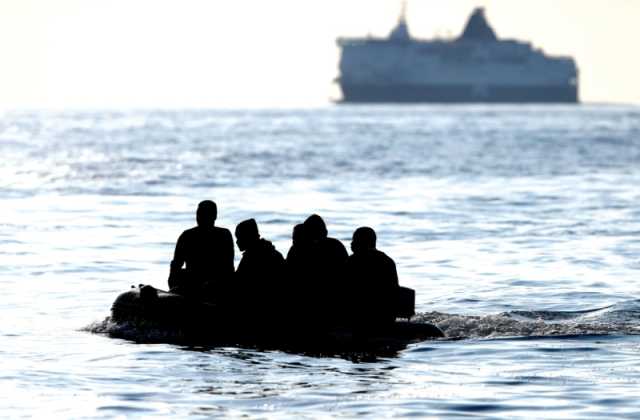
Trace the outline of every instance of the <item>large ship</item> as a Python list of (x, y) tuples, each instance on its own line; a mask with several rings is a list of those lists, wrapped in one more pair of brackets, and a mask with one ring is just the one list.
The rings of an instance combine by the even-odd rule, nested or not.
[(341, 75), (336, 79), (342, 91), (342, 102), (382, 103), (407, 102), (474, 103), (482, 102), (499, 103), (578, 103), (578, 70), (572, 57), (551, 57), (529, 43), (515, 40), (499, 39), (487, 20), (483, 8), (475, 8), (461, 35), (453, 39), (418, 40), (411, 37), (406, 19), (404, 6), (398, 22), (387, 38), (340, 38), (336, 41), (342, 50), (339, 67)]

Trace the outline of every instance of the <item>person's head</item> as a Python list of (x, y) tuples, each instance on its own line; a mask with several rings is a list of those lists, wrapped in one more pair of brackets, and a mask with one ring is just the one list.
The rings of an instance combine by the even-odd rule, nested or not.
[(214, 225), (217, 218), (217, 207), (216, 203), (210, 200), (205, 200), (199, 203), (196, 214), (196, 218), (198, 226), (206, 227)]
[(306, 238), (311, 241), (318, 241), (326, 238), (328, 234), (325, 222), (323, 220), (320, 216), (316, 214), (311, 214), (305, 221), (303, 225)]
[(304, 225), (302, 224), (298, 224), (294, 226), (292, 234), (292, 239), (293, 245), (300, 245), (305, 241), (304, 232)]
[(256, 221), (252, 218), (241, 222), (237, 226), (235, 230), (236, 240), (238, 247), (243, 252), (260, 239), (258, 228)]
[(360, 227), (354, 231), (351, 244), (351, 248), (354, 253), (363, 252), (361, 251), (371, 250), (376, 248), (376, 233), (372, 228), (368, 227)]

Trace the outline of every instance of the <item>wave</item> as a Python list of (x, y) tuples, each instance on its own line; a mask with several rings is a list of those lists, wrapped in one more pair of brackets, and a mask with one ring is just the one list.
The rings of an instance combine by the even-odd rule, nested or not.
[(119, 338), (140, 343), (179, 343), (187, 341), (184, 331), (176, 328), (159, 328), (153, 325), (147, 325), (135, 324), (127, 322), (116, 322), (107, 316), (104, 320), (93, 322), (80, 330), (96, 334), (103, 334), (115, 338)]
[(640, 300), (631, 300), (604, 307), (578, 311), (551, 311), (543, 310), (513, 311), (496, 314), (477, 316), (444, 313), (440, 312), (426, 312), (417, 314), (414, 319), (419, 322), (428, 322), (436, 325), (443, 330), (448, 338), (488, 338), (511, 337), (533, 337), (591, 335), (635, 335), (640, 334)]
[[(418, 313), (412, 321), (435, 324), (444, 331), (448, 339), (500, 338), (505, 337), (546, 337), (600, 335), (640, 335), (640, 300), (630, 300), (609, 306), (578, 311), (553, 311), (541, 310), (513, 311), (481, 316), (454, 314), (438, 312), (428, 312)], [(108, 317), (103, 320), (95, 322), (82, 329), (85, 331), (140, 342), (181, 342), (185, 337), (183, 332), (177, 329), (162, 329), (151, 326), (143, 327), (127, 323), (116, 323)]]

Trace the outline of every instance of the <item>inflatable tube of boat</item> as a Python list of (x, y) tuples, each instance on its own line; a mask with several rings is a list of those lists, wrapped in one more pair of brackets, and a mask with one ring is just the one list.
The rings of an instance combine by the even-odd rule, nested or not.
[(130, 290), (119, 295), (114, 302), (111, 309), (111, 319), (116, 322), (126, 322), (145, 323), (179, 327), (187, 325), (199, 324), (203, 320), (216, 319), (219, 311), (215, 305), (209, 303), (196, 301), (180, 295), (156, 289), (148, 285), (138, 287), (134, 287)]
[[(214, 304), (202, 302), (172, 293), (156, 289), (151, 286), (140, 286), (123, 293), (117, 297), (112, 306), (112, 320), (118, 323), (127, 322), (139, 325), (187, 329), (200, 336), (210, 336), (215, 339), (223, 337), (238, 339), (248, 339), (265, 334), (272, 337), (274, 332), (282, 339), (290, 341), (304, 333), (316, 336), (316, 332), (304, 327), (304, 320), (283, 320), (282, 325), (275, 325), (267, 332), (259, 322), (247, 323), (237, 319), (236, 315), (228, 313)], [(444, 337), (444, 333), (436, 326), (431, 324), (412, 322), (407, 319), (414, 315), (415, 292), (408, 288), (401, 288), (396, 298), (396, 313), (398, 318), (406, 318), (408, 321), (396, 321), (393, 325), (380, 329), (372, 330), (365, 334), (377, 339), (406, 343)], [(332, 336), (331, 331), (319, 331), (321, 336), (328, 337)], [(301, 340), (309, 340), (309, 335)], [(320, 340), (320, 336), (313, 339)]]

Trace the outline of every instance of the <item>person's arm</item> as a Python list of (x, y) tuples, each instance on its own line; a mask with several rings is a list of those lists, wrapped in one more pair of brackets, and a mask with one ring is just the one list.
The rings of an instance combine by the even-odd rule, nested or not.
[(389, 272), (390, 285), (394, 288), (398, 288), (399, 286), (399, 281), (395, 262), (390, 258), (389, 259), (389, 266), (390, 274)]
[(234, 273), (235, 269), (234, 262), (234, 245), (233, 238), (230, 231), (225, 229), (225, 243), (223, 248), (225, 252), (223, 261), (223, 265), (225, 268), (225, 272), (227, 272), (230, 276)]
[(182, 266), (186, 262), (185, 258), (186, 252), (185, 247), (184, 232), (177, 240), (173, 259), (170, 264), (170, 271), (168, 281), (169, 290), (179, 287), (182, 281), (183, 276), (181, 272)]
[(243, 255), (234, 274), (234, 280), (237, 282), (242, 282), (239, 280), (246, 276), (247, 272), (246, 274), (247, 259), (245, 255)]
[(181, 234), (176, 243), (173, 260), (171, 261), (170, 270), (171, 274), (178, 272), (182, 267), (186, 261), (186, 254), (184, 234), (185, 233)]

